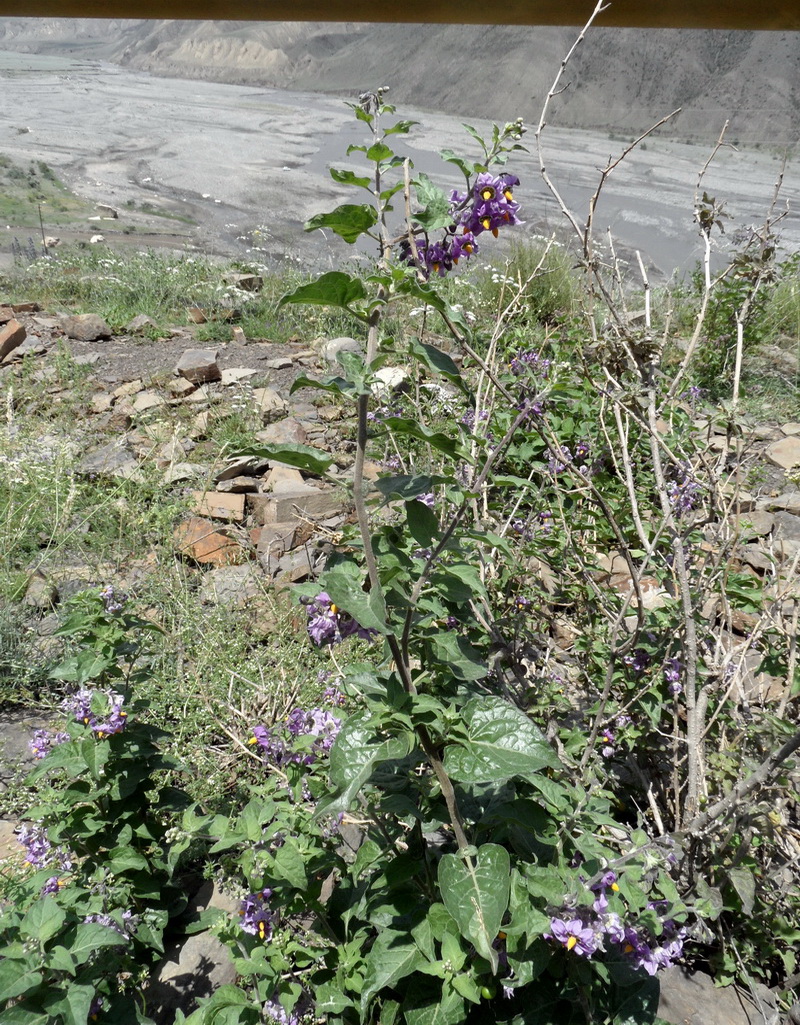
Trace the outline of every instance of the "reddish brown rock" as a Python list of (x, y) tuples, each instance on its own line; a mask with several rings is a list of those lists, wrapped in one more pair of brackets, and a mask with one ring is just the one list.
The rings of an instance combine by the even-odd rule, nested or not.
[(26, 339), (26, 331), (23, 325), (15, 319), (10, 319), (4, 328), (0, 329), (0, 360), (4, 359), (7, 355), (20, 345)]
[(172, 533), (176, 549), (179, 554), (200, 564), (219, 566), (239, 565), (247, 559), (247, 553), (237, 541), (218, 529), (210, 520), (200, 517), (193, 517), (178, 525)]

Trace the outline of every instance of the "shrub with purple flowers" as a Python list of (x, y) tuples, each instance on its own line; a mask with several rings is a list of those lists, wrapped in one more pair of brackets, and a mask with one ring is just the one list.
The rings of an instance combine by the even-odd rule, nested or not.
[(146, 638), (152, 631), (132, 614), (109, 606), (111, 590), (81, 595), (73, 601), (63, 631), (75, 640), (75, 650), (56, 672), (76, 688), (61, 703), (62, 727), (36, 731), (30, 745), (37, 762), (26, 783), (41, 788), (42, 797), (17, 835), (30, 871), (20, 883), (16, 901), (0, 911), (0, 954), (4, 970), (0, 1017), (67, 1025), (94, 1020), (112, 1021), (131, 1014), (141, 1023), (148, 1021), (138, 980), (162, 956), (164, 930), (185, 905), (185, 896), (173, 880), (175, 856), (168, 856), (167, 829), (172, 817), (188, 803), (178, 790), (160, 786), (159, 779), (178, 764), (161, 750), (165, 734), (140, 719), (145, 706), (132, 697), (132, 683), (139, 678), (135, 663), (144, 650), (139, 623)]

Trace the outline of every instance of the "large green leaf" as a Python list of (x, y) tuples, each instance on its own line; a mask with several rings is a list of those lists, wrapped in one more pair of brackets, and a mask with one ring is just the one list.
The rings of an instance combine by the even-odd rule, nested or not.
[(281, 444), (253, 446), (240, 450), (233, 454), (233, 459), (242, 456), (251, 456), (270, 460), (320, 475), (324, 474), (333, 462), (332, 458), (318, 449), (300, 444), (286, 442)]
[(463, 717), (467, 731), (467, 738), (447, 747), (444, 761), (446, 772), (455, 780), (466, 783), (499, 783), (516, 776), (530, 776), (545, 768), (560, 768), (560, 763), (541, 732), (521, 710), (500, 697), (482, 697), (471, 700), (463, 709)]
[(74, 938), (68, 948), (78, 964), (82, 964), (95, 954), (98, 948), (105, 946), (119, 946), (126, 945), (129, 941), (128, 937), (124, 936), (114, 928), (96, 923), (83, 923), (76, 926)]
[(498, 970), (499, 956), (493, 945), (501, 927), (504, 915), (508, 907), (510, 892), (510, 858), (507, 849), (496, 844), (486, 844), (479, 848), (476, 858), (463, 858), (455, 854), (443, 854), (439, 867), (438, 880), (443, 902), (458, 925), (462, 935), (474, 945), (478, 953), (491, 963), (494, 972)]
[(452, 458), (467, 458), (467, 454), (461, 447), (458, 441), (440, 432), (433, 431), (425, 427), (417, 421), (398, 417), (389, 417), (384, 420), (384, 424), (396, 434), (410, 436), (427, 443), (433, 448)]
[(42, 975), (40, 971), (31, 969), (27, 963), (7, 959), (0, 962), (0, 1002), (17, 997), (37, 987), (42, 981)]
[(283, 296), (278, 303), (279, 308), (285, 304), (303, 304), (336, 306), (354, 312), (351, 308), (353, 303), (365, 297), (365, 289), (360, 279), (351, 277), (342, 271), (333, 271), (322, 275), (314, 281), (299, 287), (293, 292)]
[(386, 624), (386, 614), (379, 593), (364, 591), (363, 586), (364, 579), (362, 570), (357, 564), (349, 560), (344, 560), (325, 571), (321, 581), (322, 586), (329, 595), (333, 603), (353, 618), (363, 627), (385, 635), (389, 630)]
[(330, 168), (330, 174), (333, 180), (341, 184), (351, 185), (365, 188), (369, 188), (372, 179), (368, 176), (362, 176), (356, 175), (353, 171), (344, 169)]
[(380, 493), (388, 498), (396, 495), (408, 501), (420, 495), (431, 492), (435, 486), (444, 483), (451, 483), (453, 478), (443, 476), (423, 474), (419, 475), (401, 475), (385, 476), (375, 481), (374, 486)]
[(411, 355), (424, 366), (431, 371), (444, 377), (456, 386), (467, 395), (472, 394), (464, 382), (457, 366), (450, 356), (441, 350), (416, 338), (412, 338), (409, 344)]
[(60, 987), (48, 993), (45, 1002), (46, 1009), (57, 1021), (63, 1021), (64, 1025), (86, 1025), (92, 1000), (95, 994), (95, 987), (90, 984), (73, 981), (64, 988)]
[(405, 503), (407, 522), (409, 531), (417, 544), (424, 548), (429, 548), (440, 533), (439, 521), (434, 511), (423, 502), (418, 500), (413, 500)]
[(34, 938), (38, 943), (45, 943), (59, 932), (66, 918), (66, 913), (52, 895), (46, 895), (35, 903), (25, 916), (20, 924), (20, 931), (22, 935)]
[(334, 211), (313, 216), (303, 225), (306, 231), (328, 228), (344, 239), (348, 243), (352, 244), (363, 234), (371, 229), (377, 223), (377, 214), (373, 206), (362, 204), (345, 204), (337, 207)]
[(351, 716), (342, 726), (330, 754), (329, 774), (336, 793), (318, 802), (316, 816), (332, 814), (347, 810), (363, 786), (368, 782), (377, 766), (385, 761), (402, 759), (411, 751), (412, 737), (408, 734), (385, 737), (378, 734), (370, 713), (364, 712)]
[(291, 837), (287, 837), (284, 843), (276, 852), (274, 858), (274, 866), (277, 874), (288, 881), (293, 888), (304, 891), (308, 888), (308, 882), (303, 857), (297, 844)]
[(369, 1007), (374, 997), (386, 986), (392, 986), (401, 979), (411, 974), (426, 961), (416, 944), (407, 942), (407, 933), (400, 933), (385, 929), (378, 936), (366, 959), (363, 989), (361, 993), (361, 1019), (366, 1021)]
[(473, 681), (482, 679), (487, 675), (488, 670), (478, 651), (471, 645), (467, 638), (460, 636), (452, 630), (439, 630), (426, 639), (431, 646), (433, 657), (439, 662), (445, 664), (456, 679), (467, 681)]

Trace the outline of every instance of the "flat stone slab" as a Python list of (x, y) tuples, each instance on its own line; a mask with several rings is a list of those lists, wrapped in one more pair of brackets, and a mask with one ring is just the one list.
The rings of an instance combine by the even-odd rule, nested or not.
[(789, 469), (800, 465), (800, 437), (789, 436), (770, 444), (765, 451), (765, 456), (770, 463), (783, 469)]

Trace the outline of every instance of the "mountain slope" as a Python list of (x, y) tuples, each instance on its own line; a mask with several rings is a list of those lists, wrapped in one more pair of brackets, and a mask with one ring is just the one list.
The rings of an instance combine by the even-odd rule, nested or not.
[[(0, 48), (92, 56), (163, 75), (266, 85), (291, 89), (352, 93), (382, 85), (390, 85), (392, 101), (467, 116), (504, 119), (520, 115), (534, 122), (559, 64), (576, 33), (572, 28), (522, 28), (503, 26), (439, 26), (360, 24), (0, 19)], [(639, 133), (669, 111), (682, 106), (683, 113), (667, 131), (680, 138), (715, 140), (725, 120), (730, 119), (729, 140), (791, 147), (800, 133), (800, 35), (793, 33), (748, 33), (675, 30), (598, 29), (589, 33), (568, 71), (569, 89), (554, 102), (550, 119), (569, 127), (605, 128), (612, 132)]]

